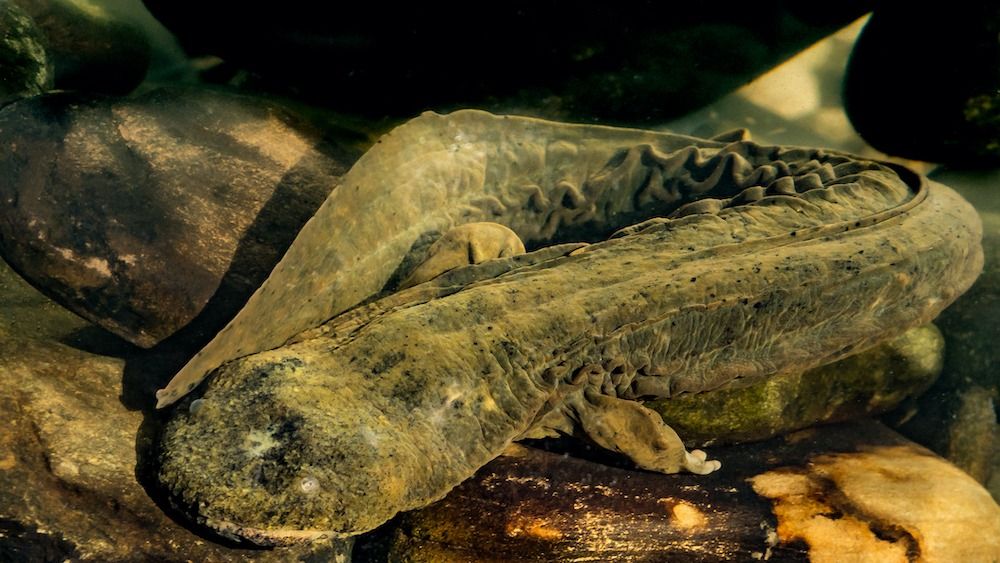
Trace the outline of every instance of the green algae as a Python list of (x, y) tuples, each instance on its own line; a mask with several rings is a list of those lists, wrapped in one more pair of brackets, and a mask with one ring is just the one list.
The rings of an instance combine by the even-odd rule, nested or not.
[(914, 329), (861, 353), (824, 366), (802, 372), (776, 375), (745, 387), (724, 389), (651, 401), (644, 404), (656, 411), (689, 445), (726, 444), (765, 439), (822, 422), (839, 421), (888, 411), (909, 397), (917, 395), (929, 387), (941, 371), (944, 346), (943, 337), (935, 326), (930, 324)]

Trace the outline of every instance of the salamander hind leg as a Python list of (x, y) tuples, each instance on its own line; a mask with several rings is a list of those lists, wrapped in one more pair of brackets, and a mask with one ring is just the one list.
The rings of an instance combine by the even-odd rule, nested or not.
[(484, 222), (477, 222), (457, 226), (447, 231), (429, 248), (427, 258), (415, 268), (401, 285), (399, 289), (404, 289), (430, 280), (448, 271), (461, 266), (480, 263), (488, 260), (507, 257), (525, 253), (525, 246), (516, 233), (505, 226), (496, 223)]
[(581, 430), (599, 446), (627, 455), (638, 467), (664, 473), (676, 473), (682, 471), (698, 474), (708, 474), (720, 468), (722, 464), (716, 460), (708, 460), (705, 452), (699, 450), (687, 451), (677, 433), (666, 424), (656, 412), (636, 402), (612, 397), (588, 390), (572, 404)]

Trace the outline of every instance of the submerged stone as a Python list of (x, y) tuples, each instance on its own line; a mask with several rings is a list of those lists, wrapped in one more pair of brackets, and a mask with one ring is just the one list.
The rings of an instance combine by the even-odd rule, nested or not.
[(929, 387), (941, 371), (944, 353), (944, 343), (940, 331), (932, 324), (912, 330), (862, 353), (805, 372), (781, 374), (745, 387), (723, 389), (647, 402), (646, 405), (657, 411), (689, 444), (698, 445), (735, 443), (769, 438), (821, 422), (839, 421), (886, 412), (907, 399), (918, 395)]
[(52, 88), (53, 80), (53, 66), (44, 46), (44, 38), (33, 20), (14, 2), (7, 0), (0, 3), (0, 28), (3, 32), (0, 38), (0, 107), (20, 98), (40, 94)]
[(976, 3), (964, 2), (954, 9), (942, 9), (938, 6), (881, 2), (856, 42), (845, 74), (844, 95), (845, 109), (853, 125), (864, 139), (881, 151), (911, 159), (984, 167), (1000, 165), (1000, 6), (993, 2)]
[(359, 153), (358, 140), (328, 137), (274, 103), (203, 89), (163, 89), (125, 100), (59, 93), (21, 101), (0, 111), (0, 250), (7, 261), (30, 282), (64, 306), (121, 337), (145, 348), (156, 344), (203, 313), (204, 331), (212, 333), (233, 314), (266, 276), (300, 228), (324, 200)]
[(77, 90), (110, 94), (125, 94), (132, 91), (145, 77), (150, 61), (150, 49), (147, 38), (141, 28), (118, 12), (122, 9), (110, 3), (91, 0), (8, 0), (18, 5), (31, 16), (44, 37), (45, 48), (54, 65), (54, 87), (64, 90)]

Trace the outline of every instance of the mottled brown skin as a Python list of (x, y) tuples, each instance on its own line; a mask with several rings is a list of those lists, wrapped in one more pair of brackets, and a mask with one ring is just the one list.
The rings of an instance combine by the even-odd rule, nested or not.
[(738, 141), (721, 149), (688, 147), (664, 154), (645, 147), (624, 147), (600, 169), (597, 177), (640, 178), (631, 185), (650, 190), (651, 169), (672, 174), (655, 176), (656, 188), (690, 194), (692, 184), (715, 196), (688, 203), (680, 196), (669, 218), (653, 219), (627, 228), (601, 243), (561, 245), (458, 269), (335, 318), (294, 338), (289, 345), (226, 364), (212, 377), (203, 398), (177, 411), (164, 436), (161, 477), (180, 503), (217, 531), (263, 543), (280, 543), (326, 536), (349, 536), (372, 529), (400, 511), (425, 506), (474, 473), (516, 439), (579, 430), (604, 447), (625, 453), (640, 467), (665, 472), (708, 472), (719, 466), (699, 453), (686, 451), (675, 433), (640, 401), (709, 390), (827, 363), (930, 320), (971, 284), (981, 268), (980, 227), (973, 209), (951, 190), (899, 169), (819, 150), (785, 149)]

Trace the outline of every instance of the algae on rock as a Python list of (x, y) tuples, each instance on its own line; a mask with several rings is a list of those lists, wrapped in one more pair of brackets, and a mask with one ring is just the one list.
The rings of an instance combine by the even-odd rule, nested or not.
[(4, 30), (0, 38), (0, 107), (21, 98), (40, 94), (52, 88), (54, 71), (52, 62), (44, 46), (44, 37), (30, 16), (15, 3), (9, 1), (0, 3), (0, 29)]
[(933, 325), (924, 325), (859, 354), (801, 373), (780, 374), (745, 387), (729, 388), (651, 401), (645, 404), (654, 409), (690, 444), (722, 444), (764, 439), (821, 422), (837, 421), (889, 411), (905, 399), (919, 394), (931, 385), (940, 372), (943, 360), (944, 343), (940, 331)]

